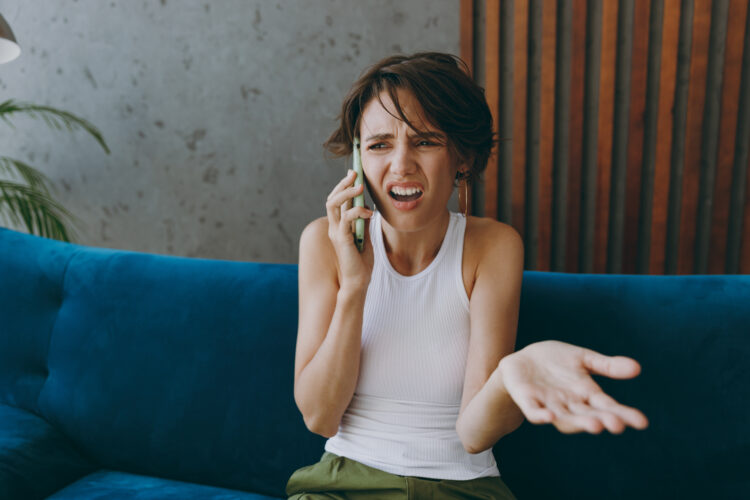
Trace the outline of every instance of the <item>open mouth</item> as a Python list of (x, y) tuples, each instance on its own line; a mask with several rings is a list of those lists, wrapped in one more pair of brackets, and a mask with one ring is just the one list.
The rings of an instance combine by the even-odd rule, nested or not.
[(405, 202), (414, 201), (418, 199), (423, 195), (422, 191), (416, 188), (403, 188), (393, 187), (389, 192), (389, 196), (395, 200), (401, 202)]

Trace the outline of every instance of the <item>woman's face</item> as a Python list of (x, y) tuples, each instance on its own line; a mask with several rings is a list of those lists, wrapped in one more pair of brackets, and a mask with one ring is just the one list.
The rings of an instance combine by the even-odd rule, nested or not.
[(453, 189), (453, 182), (459, 167), (458, 162), (448, 147), (448, 138), (444, 133), (425, 120), (420, 104), (410, 92), (398, 89), (398, 98), (405, 115), (419, 130), (412, 129), (403, 121), (396, 117), (398, 113), (387, 91), (381, 94), (382, 105), (376, 97), (364, 107), (359, 131), (363, 168), (372, 198), (384, 217), (394, 228), (405, 231), (417, 230), (444, 214)]

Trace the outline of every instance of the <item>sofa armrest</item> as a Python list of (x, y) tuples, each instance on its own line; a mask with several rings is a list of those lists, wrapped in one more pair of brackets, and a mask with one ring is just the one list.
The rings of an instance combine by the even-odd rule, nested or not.
[(44, 419), (28, 411), (8, 405), (0, 404), (0, 499), (31, 499), (44, 498), (81, 477), (97, 469), (95, 465), (79, 453), (68, 439)]

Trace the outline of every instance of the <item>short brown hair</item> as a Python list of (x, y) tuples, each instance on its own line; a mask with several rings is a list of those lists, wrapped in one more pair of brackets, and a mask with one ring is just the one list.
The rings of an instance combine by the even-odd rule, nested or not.
[(421, 52), (410, 56), (396, 55), (384, 59), (367, 69), (353, 85), (343, 103), (338, 127), (323, 145), (336, 156), (345, 156), (351, 154), (353, 141), (358, 134), (363, 108), (375, 97), (381, 101), (380, 94), (387, 91), (401, 119), (414, 129), (420, 130), (407, 119), (399, 102), (397, 92), (399, 88), (410, 91), (420, 103), (426, 118), (447, 135), (449, 145), (460, 160), (468, 165), (469, 169), (465, 175), (456, 177), (472, 181), (478, 177), (485, 168), (495, 141), (495, 135), (492, 130), (492, 116), (484, 95), (484, 90), (471, 79), (468, 68), (462, 60), (454, 55), (434, 52)]

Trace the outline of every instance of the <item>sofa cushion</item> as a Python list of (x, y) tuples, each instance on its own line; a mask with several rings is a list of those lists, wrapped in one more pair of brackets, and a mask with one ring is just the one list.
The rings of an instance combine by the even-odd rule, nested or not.
[(40, 417), (22, 409), (0, 404), (0, 499), (20, 499), (31, 500), (45, 497), (97, 468), (80, 454), (65, 436)]
[(80, 248), (71, 259), (64, 279), (63, 298), (50, 343), (48, 358), (49, 376), (40, 394), (39, 409), (104, 468), (282, 496), (287, 479), (295, 469), (318, 459), (324, 442), (307, 430), (293, 400), (293, 365), (297, 315), (296, 266), (180, 258), (102, 249)]
[(116, 500), (121, 499), (144, 500), (182, 500), (186, 499), (205, 500), (276, 500), (280, 497), (272, 497), (241, 491), (214, 487), (179, 481), (170, 480), (109, 470), (100, 470), (81, 479), (53, 495), (48, 499), (61, 500), (65, 499), (74, 500)]

